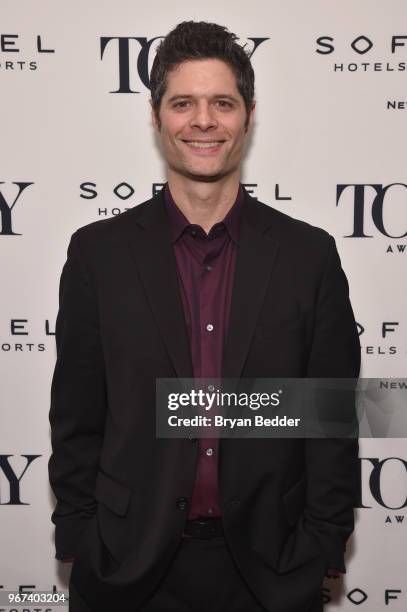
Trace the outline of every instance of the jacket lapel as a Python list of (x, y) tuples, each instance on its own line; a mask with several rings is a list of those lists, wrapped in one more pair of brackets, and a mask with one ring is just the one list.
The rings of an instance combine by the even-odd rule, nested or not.
[(188, 334), (178, 282), (176, 260), (171, 239), (168, 220), (164, 206), (163, 191), (147, 202), (142, 204), (143, 209), (139, 211), (136, 225), (131, 224), (131, 233), (129, 241), (130, 248), (134, 257), (141, 282), (143, 286), (157, 325), (159, 329), (178, 378), (193, 378), (192, 362)]
[(240, 378), (265, 295), (266, 289), (270, 281), (272, 270), (278, 250), (278, 243), (267, 231), (271, 224), (269, 211), (265, 205), (258, 202), (245, 191), (245, 200), (242, 209), (242, 215), (234, 282), (229, 322), (224, 349), (222, 374), (222, 378)]
[[(176, 260), (171, 239), (169, 224), (164, 205), (163, 190), (157, 196), (135, 208), (136, 223), (126, 226), (131, 231), (128, 241), (139, 275), (156, 322), (175, 370), (179, 378), (193, 378), (192, 362), (188, 335), (178, 281)], [(229, 378), (239, 378), (241, 374), (271, 274), (278, 248), (278, 244), (267, 231), (270, 225), (270, 216), (265, 205), (259, 203), (246, 192), (243, 205), (230, 315), (223, 355), (222, 376)]]

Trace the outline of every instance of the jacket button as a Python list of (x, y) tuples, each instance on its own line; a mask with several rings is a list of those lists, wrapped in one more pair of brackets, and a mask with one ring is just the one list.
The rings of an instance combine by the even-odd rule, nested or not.
[(176, 504), (179, 510), (184, 510), (187, 508), (188, 502), (188, 498), (184, 497), (179, 497), (177, 500)]

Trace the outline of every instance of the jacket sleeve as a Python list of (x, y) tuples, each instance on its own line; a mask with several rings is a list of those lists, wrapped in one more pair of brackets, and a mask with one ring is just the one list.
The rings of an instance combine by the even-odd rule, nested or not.
[(74, 557), (87, 521), (97, 511), (94, 496), (96, 476), (103, 437), (106, 409), (105, 373), (98, 321), (98, 311), (95, 291), (89, 274), (82, 262), (77, 231), (71, 238), (66, 262), (61, 273), (59, 293), (59, 309), (56, 322), (56, 336), (57, 358), (51, 386), (51, 403), (49, 415), (52, 452), (48, 465), (50, 484), (56, 498), (56, 505), (51, 518), (56, 527), (55, 534), (56, 558), (61, 559)]
[[(358, 437), (337, 438), (308, 438), (305, 443), (307, 486), (307, 496), (304, 517), (304, 526), (318, 541), (325, 554), (327, 566), (346, 573), (344, 562), (344, 553), (347, 540), (354, 528), (354, 508), (357, 498), (358, 447)], [(360, 345), (354, 316), (350, 302), (348, 283), (342, 268), (334, 239), (329, 235), (329, 248), (317, 300), (314, 323), (314, 331), (307, 372), (307, 378), (351, 378), (357, 380), (360, 368)], [(344, 408), (347, 414), (345, 418), (356, 418), (355, 393), (345, 394), (347, 399)]]

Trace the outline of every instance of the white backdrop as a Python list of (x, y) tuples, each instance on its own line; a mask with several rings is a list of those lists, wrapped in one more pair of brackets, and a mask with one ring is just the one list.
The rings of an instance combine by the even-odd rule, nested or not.
[[(406, 377), (407, 340), (406, 241), (407, 225), (407, 178), (405, 159), (407, 96), (407, 6), (404, 0), (299, 0), (207, 1), (203, 3), (157, 1), (148, 3), (126, 0), (0, 1), (1, 172), (0, 177), (0, 369), (0, 586), (11, 591), (28, 584), (38, 589), (67, 588), (69, 567), (55, 561), (51, 517), (54, 501), (48, 485), (47, 464), (50, 452), (49, 391), (55, 359), (54, 327), (58, 304), (58, 285), (70, 235), (81, 225), (118, 213), (150, 197), (154, 186), (165, 181), (164, 169), (154, 142), (149, 113), (149, 92), (138, 71), (151, 66), (157, 42), (152, 43), (149, 56), (143, 53), (149, 40), (164, 35), (179, 22), (188, 19), (215, 21), (228, 26), (253, 53), (252, 61), (256, 76), (257, 120), (242, 179), (257, 198), (285, 212), (328, 230), (334, 235), (349, 282), (353, 307), (361, 334), (364, 377)], [(346, 577), (338, 581), (325, 580), (327, 609), (349, 612), (357, 607), (370, 612), (407, 609), (406, 558), (407, 452), (405, 439), (361, 440), (363, 497), (355, 532), (348, 546)]]

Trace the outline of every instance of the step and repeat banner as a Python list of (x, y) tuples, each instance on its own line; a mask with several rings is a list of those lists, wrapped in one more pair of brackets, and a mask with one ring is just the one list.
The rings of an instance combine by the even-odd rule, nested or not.
[[(404, 378), (407, 370), (407, 170), (406, 166), (407, 118), (407, 5), (404, 0), (264, 0), (224, 2), (137, 2), (133, 0), (0, 1), (0, 98), (1, 102), (0, 229), (0, 401), (0, 589), (67, 589), (70, 567), (55, 560), (51, 514), (55, 501), (48, 484), (47, 464), (50, 455), (49, 396), (55, 357), (55, 330), (59, 280), (71, 234), (82, 225), (119, 214), (145, 200), (162, 187), (166, 175), (152, 131), (149, 101), (149, 72), (159, 40), (179, 22), (191, 19), (218, 22), (233, 31), (251, 56), (256, 78), (256, 122), (244, 167), (243, 182), (252, 195), (283, 212), (323, 228), (334, 235), (348, 281), (362, 348), (362, 377)], [(356, 529), (347, 547), (347, 574), (339, 580), (326, 579), (324, 586), (326, 610), (381, 612), (407, 609), (407, 447), (405, 438), (361, 439), (360, 458), (361, 499), (356, 514)]]

